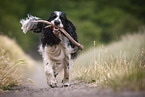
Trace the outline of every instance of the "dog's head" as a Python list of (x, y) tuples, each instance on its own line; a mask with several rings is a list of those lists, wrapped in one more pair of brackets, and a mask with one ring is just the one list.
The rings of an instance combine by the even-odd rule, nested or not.
[[(64, 26), (65, 26), (67, 21), (66, 14), (64, 12), (58, 11), (53, 11), (55, 12), (51, 13), (50, 17), (48, 19), (49, 23), (50, 22), (55, 26), (60, 28), (64, 28)], [(57, 31), (58, 29), (54, 27), (53, 30)]]
[[(64, 30), (68, 32), (68, 35), (69, 33), (71, 37), (78, 42), (77, 38), (76, 29), (72, 22), (69, 20), (67, 18), (65, 13), (60, 11), (54, 11), (54, 13), (53, 11), (47, 21), (51, 22), (55, 27), (53, 27), (53, 32), (57, 32), (59, 29), (57, 28), (61, 28), (66, 29)], [(74, 48), (75, 45), (70, 42), (70, 43)]]

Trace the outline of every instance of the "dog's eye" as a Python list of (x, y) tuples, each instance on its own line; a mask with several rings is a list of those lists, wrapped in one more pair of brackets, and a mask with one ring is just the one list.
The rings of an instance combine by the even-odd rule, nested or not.
[(56, 18), (57, 17), (56, 14), (54, 14), (50, 16), (51, 21), (52, 20)]
[(62, 15), (59, 17), (63, 19), (65, 17)]
[(51, 17), (56, 18), (56, 14), (55, 14)]

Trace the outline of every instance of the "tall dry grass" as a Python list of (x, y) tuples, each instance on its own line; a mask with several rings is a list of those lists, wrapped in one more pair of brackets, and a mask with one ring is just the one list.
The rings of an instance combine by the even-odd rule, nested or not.
[(0, 35), (0, 91), (8, 89), (11, 89), (9, 88), (16, 85), (20, 85), (23, 81), (21, 80), (24, 78), (25, 74), (27, 74), (31, 69), (31, 71), (34, 70), (34, 66), (33, 68), (35, 62), (32, 58), (25, 54), (22, 49), (18, 46), (15, 40), (11, 39), (6, 36), (4, 36)]
[(4, 50), (5, 50), (5, 51), (11, 60), (11, 61), (15, 61), (21, 59), (26, 61), (27, 65), (25, 65), (29, 68), (31, 68), (32, 65), (32, 68), (35, 62), (30, 56), (26, 55), (19, 45), (16, 43), (15, 39), (10, 39), (10, 38), (6, 36), (0, 35), (0, 48)]
[(10, 58), (7, 56), (6, 52), (2, 49), (0, 49), (0, 89), (8, 89), (13, 86), (18, 85), (22, 83), (22, 78), (24, 77), (23, 73), (24, 75), (24, 69), (21, 68), (25, 67), (21, 65), (25, 63), (24, 62), (23, 60), (19, 60), (14, 62), (10, 62)]
[(72, 68), (72, 80), (82, 80), (88, 83), (93, 83), (94, 86), (110, 85), (114, 87), (120, 87), (125, 88), (125, 87), (136, 90), (145, 90), (145, 52), (144, 54), (145, 46), (145, 32), (144, 32), (136, 34), (130, 35), (129, 35), (122, 37), (122, 40), (113, 43), (106, 46), (103, 45), (99, 47), (94, 47), (80, 55), (78, 59), (75, 62), (73, 67)]

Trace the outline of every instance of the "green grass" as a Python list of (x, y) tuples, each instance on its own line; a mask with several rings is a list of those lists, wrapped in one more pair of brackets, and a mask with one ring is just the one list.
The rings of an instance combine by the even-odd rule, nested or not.
[[(97, 47), (92, 48), (89, 50), (81, 54), (75, 62), (73, 67), (72, 68), (72, 80), (83, 80), (84, 82), (91, 83), (95, 86), (111, 86), (115, 88), (127, 88), (135, 90), (145, 90), (145, 52), (144, 54), (145, 46), (145, 32), (140, 33), (131, 35), (123, 36), (121, 40), (117, 42), (115, 42), (105, 46), (104, 45)], [(92, 44), (93, 46), (93, 41)]]
[(14, 86), (19, 85), (23, 83), (22, 79), (23, 79), (27, 71), (28, 72), (31, 68), (32, 70), (35, 61), (30, 57), (24, 53), (22, 49), (19, 47), (15, 41), (16, 40), (13, 40), (7, 37), (8, 36), (2, 36), (1, 34), (0, 39), (0, 92), (4, 91), (2, 90), (7, 90)]

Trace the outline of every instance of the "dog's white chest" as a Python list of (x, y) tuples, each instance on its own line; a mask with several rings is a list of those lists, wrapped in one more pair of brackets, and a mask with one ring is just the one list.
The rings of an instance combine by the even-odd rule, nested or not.
[(68, 65), (68, 64), (70, 60), (70, 58), (69, 47), (65, 47), (68, 45), (62, 43), (67, 43), (63, 41), (67, 41), (65, 40), (67, 39), (63, 37), (61, 41), (62, 41), (60, 44), (53, 46), (45, 46), (45, 48), (44, 48), (42, 53), (43, 57), (43, 59), (44, 65), (46, 70), (47, 68), (48, 70), (49, 66), (53, 68), (55, 72), (56, 73), (58, 73), (63, 67), (64, 69), (64, 66)]

